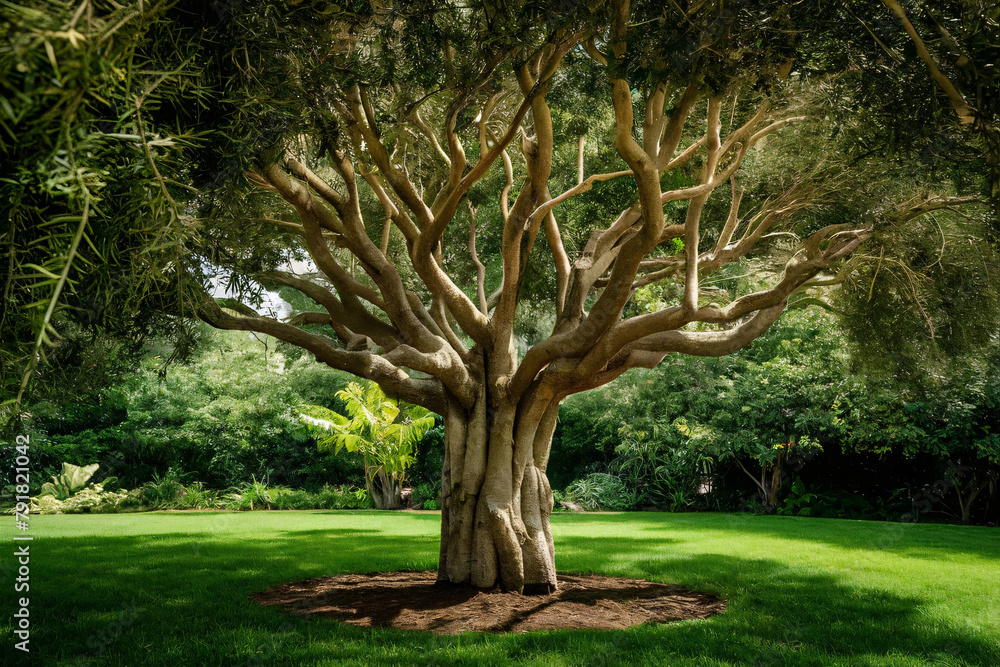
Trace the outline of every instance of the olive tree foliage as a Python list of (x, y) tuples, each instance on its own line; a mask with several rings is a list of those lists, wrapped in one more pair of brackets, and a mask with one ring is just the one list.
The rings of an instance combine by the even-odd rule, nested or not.
[[(857, 195), (841, 206), (871, 220), (872, 232), (863, 252), (853, 255), (854, 267), (835, 299), (856, 361), (869, 375), (899, 383), (913, 400), (943, 387), (943, 378), (955, 374), (955, 365), (976, 366), (984, 344), (996, 346), (998, 333), (997, 214), (1000, 209), (1000, 147), (997, 122), (1000, 45), (1000, 10), (995, 3), (972, 0), (931, 3), (884, 0), (880, 3), (845, 3), (840, 13), (844, 26), (867, 32), (878, 49), (857, 60), (870, 66), (855, 69), (829, 86), (827, 96), (841, 100), (838, 109), (852, 109), (851, 117), (836, 111), (834, 119), (850, 158), (865, 176), (854, 183)], [(853, 52), (847, 48), (824, 57), (844, 61)], [(930, 211), (932, 193), (945, 196)], [(940, 187), (949, 180), (955, 189), (949, 192)]]
[[(249, 188), (222, 190), (201, 199), (208, 261), (232, 270), (237, 290), (263, 285), (299, 291), (316, 305), (287, 322), (202, 295), (198, 315), (216, 327), (264, 332), (309, 351), (321, 362), (378, 383), (387, 394), (437, 412), (446, 420), (440, 579), (511, 590), (550, 590), (556, 586), (554, 550), (548, 521), (553, 501), (545, 471), (561, 399), (605, 384), (631, 368), (653, 367), (669, 353), (720, 356), (749, 345), (779, 317), (788, 303), (848, 280), (864, 263), (849, 259), (879, 226), (898, 228), (935, 211), (972, 203), (949, 178), (892, 187), (894, 161), (885, 159), (864, 201), (893, 196), (878, 209), (858, 210), (847, 205), (866, 164), (822, 155), (823, 138), (836, 150), (830, 118), (852, 105), (836, 94), (852, 71), (905, 69), (930, 82), (920, 59), (891, 60), (864, 31), (820, 19), (853, 11), (842, 2), (490, 2), (264, 3), (232, 14), (229, 34), (229, 127), (220, 162), (247, 160)], [(310, 256), (315, 272), (268, 264), (265, 249), (284, 248), (288, 259)], [(863, 116), (849, 119), (861, 134), (892, 122)], [(792, 152), (788, 170), (770, 169), (777, 149)], [(780, 141), (790, 131), (809, 141), (808, 151)], [(872, 60), (837, 60), (845, 45)], [(908, 35), (888, 19), (898, 39)], [(748, 270), (760, 280), (738, 280)], [(937, 95), (928, 84), (921, 99)]]

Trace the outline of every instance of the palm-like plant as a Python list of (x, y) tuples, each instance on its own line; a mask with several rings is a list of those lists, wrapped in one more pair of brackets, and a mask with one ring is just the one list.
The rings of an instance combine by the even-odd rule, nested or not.
[(350, 418), (320, 406), (310, 405), (302, 406), (301, 413), (304, 420), (324, 434), (318, 440), (318, 449), (336, 454), (343, 450), (362, 453), (364, 459), (366, 487), (377, 509), (393, 509), (402, 506), (401, 490), (407, 467), (415, 461), (416, 445), (426, 431), (434, 425), (434, 413), (417, 406), (401, 405), (395, 400), (387, 397), (377, 385), (371, 384), (366, 388), (353, 382), (336, 395), (345, 402)]

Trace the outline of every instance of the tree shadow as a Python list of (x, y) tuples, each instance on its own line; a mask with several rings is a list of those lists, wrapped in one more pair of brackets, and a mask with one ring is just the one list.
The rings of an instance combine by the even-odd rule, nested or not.
[[(831, 571), (764, 558), (748, 558), (725, 554), (701, 554), (679, 559), (665, 553), (662, 558), (647, 557), (660, 542), (659, 538), (614, 538), (613, 549), (595, 553), (591, 539), (567, 536), (557, 542), (557, 556), (559, 546), (582, 549), (592, 545), (586, 561), (594, 570), (631, 576), (633, 569), (656, 581), (675, 583), (722, 596), (730, 606), (725, 614), (686, 632), (704, 637), (702, 657), (739, 663), (740, 647), (760, 646), (760, 664), (786, 664), (785, 659), (794, 659), (790, 664), (812, 664), (807, 655), (831, 654), (843, 658), (845, 664), (868, 664), (872, 656), (906, 656), (949, 664), (993, 664), (1000, 656), (1000, 645), (983, 639), (967, 627), (956, 627), (928, 621), (924, 609), (929, 602), (921, 598), (847, 583)], [(727, 642), (711, 641), (721, 635), (731, 637)], [(678, 632), (665, 625), (663, 631), (669, 636)], [(631, 560), (621, 554), (634, 554)]]
[(276, 606), (290, 613), (341, 621), (361, 626), (427, 630), (441, 634), (457, 634), (470, 631), (500, 633), (559, 628), (621, 629), (646, 622), (667, 622), (708, 617), (725, 610), (725, 602), (716, 596), (669, 585), (631, 579), (610, 578), (599, 575), (559, 575), (559, 590), (545, 595), (512, 595), (502, 592), (499, 587), (483, 591), (468, 585), (440, 583), (434, 571), (351, 574), (285, 583), (251, 595), (263, 606)]

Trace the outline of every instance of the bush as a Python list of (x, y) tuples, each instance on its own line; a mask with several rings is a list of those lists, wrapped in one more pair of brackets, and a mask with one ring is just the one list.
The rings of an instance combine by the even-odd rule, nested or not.
[(439, 509), (441, 497), (441, 483), (438, 481), (434, 483), (427, 483), (419, 484), (413, 488), (411, 502), (414, 507), (425, 509)]
[(186, 491), (182, 481), (184, 475), (174, 468), (168, 468), (166, 473), (161, 477), (154, 473), (154, 480), (145, 484), (141, 487), (142, 491), (142, 504), (151, 508), (174, 508), (176, 503)]
[(285, 489), (275, 493), (272, 503), (272, 509), (281, 510), (289, 510), (314, 509), (313, 494), (305, 490)]
[(637, 503), (638, 499), (636, 494), (628, 489), (619, 477), (606, 473), (592, 473), (573, 482), (566, 488), (566, 496), (586, 510), (591, 511), (625, 511), (633, 508)]
[(315, 509), (370, 509), (374, 507), (370, 496), (365, 489), (345, 486), (332, 487), (328, 486), (313, 495), (315, 499)]
[(105, 491), (102, 485), (96, 484), (82, 490), (65, 500), (59, 500), (50, 495), (38, 496), (30, 499), (30, 512), (38, 514), (83, 513), (111, 513), (116, 512), (119, 504), (127, 498), (127, 493), (121, 492)]
[(204, 485), (200, 482), (195, 481), (183, 486), (182, 490), (176, 499), (169, 508), (174, 509), (213, 509), (219, 507), (219, 503), (218, 498), (220, 492), (204, 488)]
[(220, 506), (225, 509), (242, 511), (260, 509), (271, 509), (272, 494), (277, 489), (272, 489), (264, 482), (258, 482), (255, 478), (253, 481), (238, 487), (232, 487), (224, 492), (220, 500)]
[(279, 487), (270, 487), (270, 508), (278, 510), (337, 509), (368, 509), (373, 506), (366, 490), (348, 486), (327, 486), (315, 492)]

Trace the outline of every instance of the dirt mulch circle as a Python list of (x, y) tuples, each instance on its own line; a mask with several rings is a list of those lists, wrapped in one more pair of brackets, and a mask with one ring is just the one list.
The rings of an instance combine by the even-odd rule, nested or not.
[(279, 585), (251, 596), (263, 606), (280, 605), (289, 613), (332, 619), (361, 627), (390, 627), (448, 635), (471, 631), (500, 633), (563, 629), (622, 629), (641, 624), (706, 618), (726, 610), (725, 600), (713, 595), (689, 590), (681, 587), (642, 580), (588, 575), (559, 575), (559, 589), (550, 595), (520, 595), (449, 584), (436, 585), (436, 572), (358, 573), (312, 579)]

